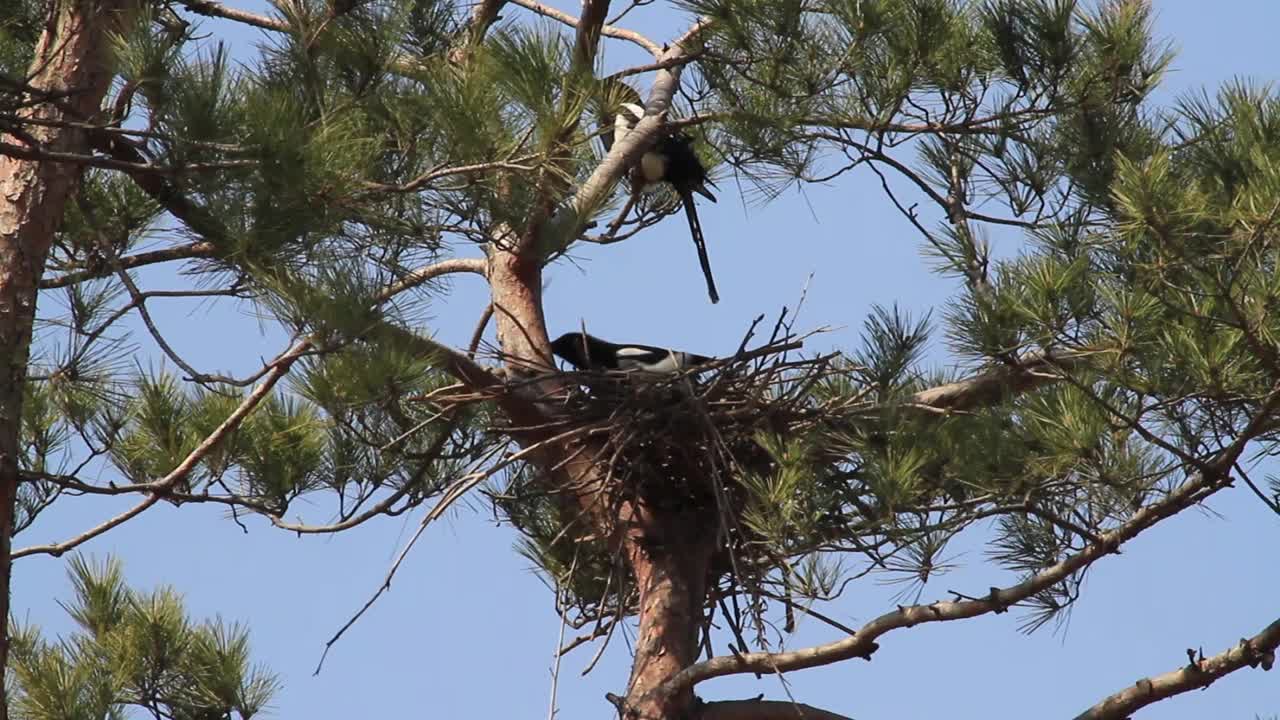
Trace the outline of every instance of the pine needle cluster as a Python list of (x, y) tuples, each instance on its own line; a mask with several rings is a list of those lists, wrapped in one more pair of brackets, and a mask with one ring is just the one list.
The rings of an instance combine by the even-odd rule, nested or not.
[(125, 585), (121, 563), (114, 558), (98, 564), (77, 554), (69, 561), (68, 570), (75, 596), (64, 608), (77, 624), (77, 631), (54, 642), (42, 637), (38, 627), (13, 625), (11, 632), (10, 671), (6, 685), (12, 715), (23, 720), (94, 720), (129, 717), (138, 712), (179, 720), (210, 718), (253, 718), (266, 710), (279, 685), (275, 676), (250, 660), (248, 629), (219, 619), (196, 623), (187, 616), (181, 597), (169, 587), (144, 594)]

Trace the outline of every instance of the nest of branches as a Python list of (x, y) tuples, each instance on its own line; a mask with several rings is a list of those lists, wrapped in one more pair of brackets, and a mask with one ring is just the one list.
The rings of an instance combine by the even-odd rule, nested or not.
[[(495, 499), (506, 515), (527, 537), (525, 551), (561, 589), (562, 609), (583, 623), (632, 614), (637, 594), (627, 586), (622, 558), (598, 532), (601, 518), (625, 517), (624, 504), (651, 518), (660, 518), (661, 541), (674, 553), (686, 546), (714, 547), (712, 584), (727, 578), (733, 594), (757, 588), (779, 563), (768, 548), (773, 546), (742, 520), (748, 503), (757, 502), (742, 479), (770, 475), (778, 470), (772, 438), (800, 435), (828, 419), (843, 415), (851, 397), (823, 401), (813, 388), (838, 374), (834, 356), (799, 357), (802, 340), (780, 327), (766, 342), (750, 348), (750, 331), (734, 354), (675, 374), (654, 375), (637, 372), (564, 372), (530, 381), (539, 388), (538, 401), (557, 426), (555, 440), (569, 449), (559, 467), (591, 467), (589, 482), (551, 478), (557, 468), (525, 466)], [(596, 508), (584, 507), (583, 498), (589, 495)]]

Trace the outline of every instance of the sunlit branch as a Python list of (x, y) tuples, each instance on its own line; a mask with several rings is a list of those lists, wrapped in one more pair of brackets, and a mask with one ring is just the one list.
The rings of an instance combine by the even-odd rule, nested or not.
[[(216, 248), (212, 243), (205, 241), (198, 241), (182, 245), (120, 257), (117, 262), (122, 269), (129, 269), (176, 260), (213, 257), (216, 253)], [(110, 266), (104, 263), (102, 267), (84, 269), (67, 272), (57, 276), (41, 279), (40, 289), (51, 289), (64, 287), (88, 280), (108, 276), (115, 270)]]
[(1064, 351), (1033, 354), (1021, 359), (1016, 366), (1001, 366), (964, 379), (920, 391), (911, 396), (905, 405), (944, 411), (957, 411), (995, 404), (1005, 399), (1061, 380), (1063, 374), (1077, 366), (1087, 357), (1087, 353)]
[(1275, 653), (1280, 644), (1280, 618), (1252, 637), (1241, 639), (1234, 647), (1208, 658), (1199, 657), (1195, 651), (1188, 649), (1189, 663), (1180, 668), (1163, 674), (1141, 679), (1133, 685), (1108, 697), (1077, 716), (1075, 720), (1124, 720), (1137, 710), (1175, 695), (1198, 689), (1203, 689), (1225, 676), (1245, 667), (1260, 667), (1265, 671), (1271, 670), (1275, 661)]
[(182, 5), (192, 12), (203, 16), (220, 18), (234, 21), (263, 29), (281, 32), (288, 32), (290, 28), (289, 24), (285, 21), (226, 6), (210, 0), (178, 0)]
[(394, 296), (409, 289), (416, 287), (430, 280), (447, 274), (462, 273), (472, 273), (484, 276), (487, 271), (487, 264), (485, 260), (480, 258), (452, 258), (413, 270), (393, 283), (379, 294), (379, 300), (384, 302)]
[[(600, 34), (604, 36), (627, 41), (637, 45), (649, 52), (656, 57), (663, 53), (662, 47), (638, 32), (622, 28), (602, 24), (600, 28)], [(577, 29), (579, 25), (578, 18), (568, 13), (532, 0), (510, 0), (512, 4), (521, 6), (537, 14), (559, 22), (570, 27)]]

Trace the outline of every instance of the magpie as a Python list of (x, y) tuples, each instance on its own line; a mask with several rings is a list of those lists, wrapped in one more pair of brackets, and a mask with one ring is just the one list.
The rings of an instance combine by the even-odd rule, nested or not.
[[(707, 189), (707, 185), (715, 186), (695, 151), (692, 136), (678, 131), (664, 134), (642, 157), (636, 171), (642, 188), (662, 182), (670, 184), (680, 198), (697, 252), (711, 302), (718, 303), (719, 297), (715, 284), (703, 235), (693, 198), (694, 192), (716, 203), (716, 197)], [(601, 137), (607, 151), (633, 129), (646, 113), (637, 92), (627, 84), (617, 82), (617, 92), (624, 101), (618, 102), (611, 135), (607, 132)]]
[(645, 345), (622, 345), (609, 342), (581, 332), (565, 333), (551, 343), (552, 352), (579, 370), (608, 370), (635, 371), (652, 374), (669, 374), (710, 362), (711, 357)]

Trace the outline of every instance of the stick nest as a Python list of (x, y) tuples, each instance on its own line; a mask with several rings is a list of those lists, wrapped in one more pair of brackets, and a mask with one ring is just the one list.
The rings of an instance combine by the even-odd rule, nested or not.
[[(570, 462), (588, 459), (594, 467), (594, 487), (567, 487), (548, 481), (548, 470), (542, 467), (511, 483), (499, 505), (529, 539), (524, 551), (573, 596), (581, 618), (627, 613), (635, 594), (620, 587), (622, 559), (588, 529), (599, 525), (581, 521), (583, 510), (573, 499), (585, 491), (612, 504), (607, 518), (624, 502), (661, 521), (663, 533), (658, 540), (675, 550), (714, 539), (716, 574), (736, 578), (735, 584), (753, 584), (747, 576), (766, 574), (773, 560), (762, 555), (763, 541), (740, 521), (750, 496), (741, 478), (775, 473), (778, 462), (769, 451), (768, 437), (794, 437), (839, 412), (850, 397), (814, 392), (817, 386), (838, 375), (834, 356), (800, 357), (796, 353), (803, 343), (791, 335), (774, 336), (767, 343), (749, 350), (745, 339), (735, 354), (673, 375), (654, 376), (635, 372), (565, 372), (531, 382), (539, 388), (538, 402), (554, 421), (560, 442), (569, 443)], [(558, 496), (558, 503), (543, 503), (544, 510), (556, 506), (558, 521), (529, 510), (535, 497)]]

